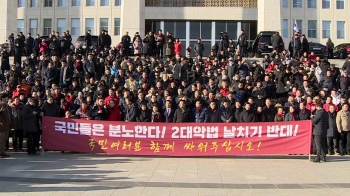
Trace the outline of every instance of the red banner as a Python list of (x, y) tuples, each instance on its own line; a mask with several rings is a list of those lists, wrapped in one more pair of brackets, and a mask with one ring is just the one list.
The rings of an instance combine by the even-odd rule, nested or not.
[(244, 155), (289, 154), (309, 154), (311, 143), (311, 121), (278, 122), (260, 123), (149, 123), (123, 122), (101, 121), (83, 120), (43, 117), (43, 148), (53, 150), (92, 153), (120, 154), (129, 155), (151, 155), (174, 156), (221, 156)]

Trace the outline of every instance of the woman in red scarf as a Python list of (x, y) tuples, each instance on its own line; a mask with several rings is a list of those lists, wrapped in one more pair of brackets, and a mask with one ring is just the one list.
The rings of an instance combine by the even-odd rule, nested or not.
[(151, 122), (162, 122), (162, 116), (159, 112), (158, 110), (158, 106), (157, 105), (153, 105), (152, 111)]
[(229, 91), (228, 86), (227, 88), (227, 83), (226, 82), (222, 82), (222, 87), (221, 87), (219, 92), (225, 97), (228, 95)]
[(289, 108), (289, 112), (285, 115), (285, 119), (283, 120), (288, 121), (295, 121), (300, 120), (299, 117), (299, 116), (295, 111), (295, 110), (294, 106), (290, 106)]
[(277, 111), (277, 115), (276, 113), (274, 120), (276, 122), (280, 122), (284, 121), (284, 112), (282, 107), (278, 107)]
[(73, 103), (75, 99), (74, 94), (73, 96), (73, 92), (69, 92), (68, 95), (69, 96), (66, 96), (65, 100), (68, 102)]
[(109, 112), (107, 120), (110, 121), (122, 121), (122, 113), (118, 105), (117, 107), (114, 100), (110, 100), (109, 104), (108, 105), (108, 110)]

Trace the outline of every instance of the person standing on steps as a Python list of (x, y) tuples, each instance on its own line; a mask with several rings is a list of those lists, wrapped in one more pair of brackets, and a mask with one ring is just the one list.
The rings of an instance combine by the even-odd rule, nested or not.
[(316, 158), (312, 161), (315, 162), (326, 162), (326, 150), (327, 152), (326, 145), (326, 138), (328, 127), (329, 127), (328, 114), (323, 108), (323, 107), (322, 103), (317, 103), (316, 106), (316, 114), (311, 116), (311, 120), (314, 127), (313, 132), (314, 138), (314, 142), (316, 146)]

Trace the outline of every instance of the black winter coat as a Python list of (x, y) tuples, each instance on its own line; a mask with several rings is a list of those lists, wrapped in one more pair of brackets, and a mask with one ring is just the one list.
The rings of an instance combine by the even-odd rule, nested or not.
[(333, 113), (328, 112), (328, 122), (329, 126), (327, 132), (327, 137), (335, 137), (335, 139), (338, 135), (338, 132), (336, 124), (336, 118), (337, 114), (335, 112)]
[(220, 117), (220, 111), (219, 109), (215, 109), (213, 112), (210, 108), (208, 114), (209, 114), (209, 118), (208, 122), (221, 122)]
[(329, 116), (327, 112), (323, 109), (319, 109), (321, 110), (317, 110), (315, 116), (311, 119), (314, 126), (313, 133), (313, 135), (318, 136), (325, 136), (327, 135), (327, 131), (329, 128)]
[(1, 70), (10, 70), (10, 61), (9, 59), (10, 55), (6, 50), (2, 52), (1, 55)]
[(251, 111), (243, 110), (243, 111), (240, 117), (240, 122), (256, 122), (256, 116), (255, 112)]
[(179, 109), (176, 109), (175, 114), (174, 112), (173, 122), (191, 122), (191, 115), (193, 115), (187, 108), (183, 110), (181, 108), (177, 108)]
[(59, 106), (55, 103), (50, 104), (46, 102), (45, 102), (42, 107), (42, 111), (44, 114), (44, 116), (53, 117), (59, 117), (60, 115), (60, 110)]
[(42, 42), (42, 39), (40, 38), (37, 39), (36, 37), (33, 42), (33, 47), (35, 50), (39, 50), (39, 44), (43, 43)]
[(27, 50), (31, 50), (30, 51), (34, 48), (34, 38), (32, 37), (27, 37), (26, 42), (26, 46)]
[(34, 115), (33, 113), (35, 110), (35, 106), (31, 106), (30, 104), (25, 104), (22, 109), (23, 121), (23, 131), (26, 132), (36, 132), (40, 131), (38, 130), (37, 121), (39, 117), (38, 114)]
[[(265, 91), (262, 87), (261, 89), (255, 89), (251, 92), (253, 93), (251, 94), (254, 99), (254, 103), (258, 106), (263, 106), (265, 105), (265, 101), (266, 95)], [(257, 97), (260, 96), (260, 99)]]
[(220, 113), (220, 118), (222, 122), (226, 122), (228, 119), (230, 123), (231, 121), (232, 123), (233, 117), (233, 111), (230, 107), (226, 108), (222, 107)]
[(270, 106), (269, 108), (267, 107), (266, 106), (263, 110), (263, 121), (266, 122), (274, 122), (274, 118), (276, 113), (276, 109), (275, 108)]
[(20, 71), (19, 73), (16, 69), (15, 71), (11, 70), (10, 70), (7, 75), (7, 82), (8, 80), (10, 84), (13, 85), (18, 85), (16, 84), (20, 83)]
[(103, 107), (102, 109), (102, 113), (98, 113), (99, 109), (99, 106), (95, 105), (92, 110), (91, 115), (92, 118), (90, 119), (97, 120), (107, 120), (108, 118), (108, 111), (107, 109)]
[(45, 86), (48, 87), (52, 85), (52, 83), (56, 82), (57, 76), (57, 72), (55, 68), (50, 68), (52, 69), (46, 69), (44, 76), (45, 80)]
[(143, 111), (145, 110), (140, 110), (140, 112), (138, 112), (138, 114), (136, 118), (136, 121), (139, 122), (151, 122), (151, 112), (152, 111), (148, 110)]

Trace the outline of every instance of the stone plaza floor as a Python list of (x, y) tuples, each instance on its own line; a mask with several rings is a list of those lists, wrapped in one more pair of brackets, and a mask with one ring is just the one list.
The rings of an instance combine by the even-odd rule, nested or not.
[(240, 195), (244, 196), (257, 195), (276, 196), (274, 195), (319, 196), (323, 195), (328, 196), (342, 195), (346, 196), (350, 194), (350, 156), (334, 156), (328, 157), (329, 163), (310, 163), (307, 156), (244, 157), (218, 158), (220, 157), (198, 158), (137, 157), (129, 157), (83, 154), (62, 154), (58, 152), (48, 152), (34, 157), (28, 156), (24, 153), (10, 153), (11, 158), (0, 159), (0, 195), (67, 196), (83, 195), (100, 196), (107, 196), (111, 195), (122, 196), (145, 195), (159, 196), (200, 195), (216, 196), (227, 195)]

